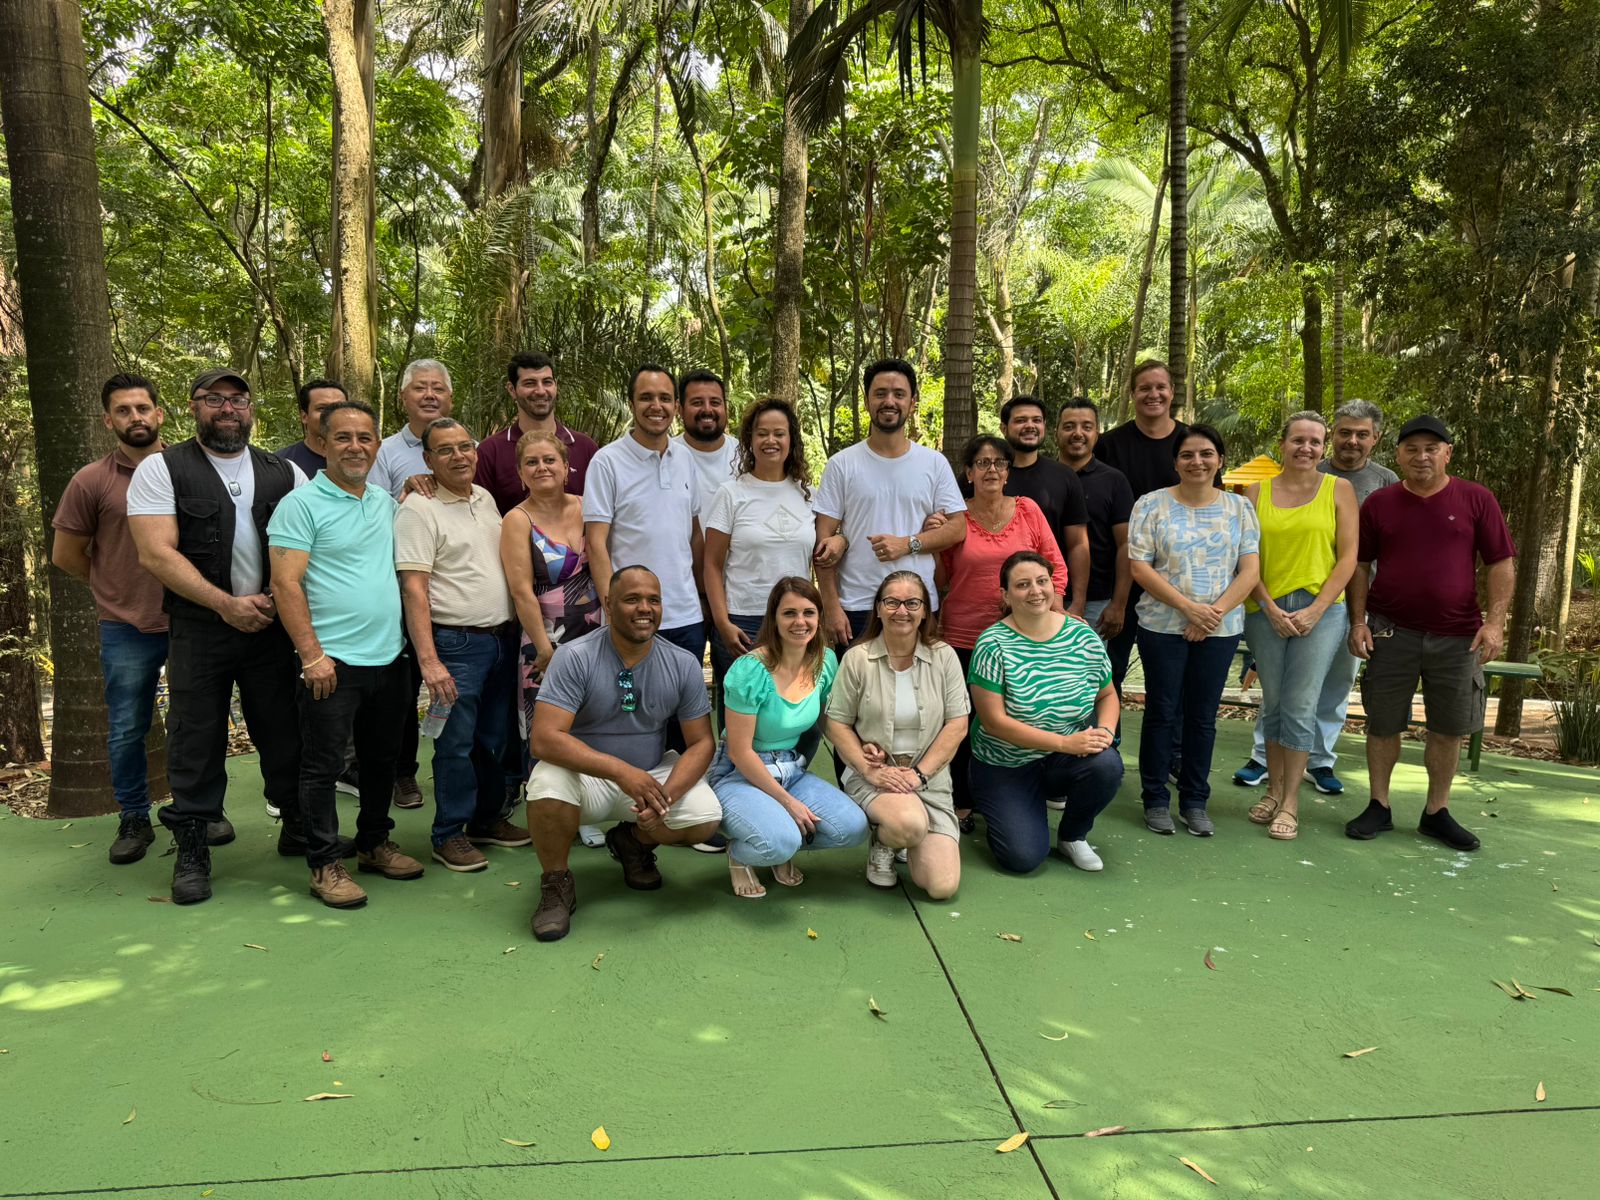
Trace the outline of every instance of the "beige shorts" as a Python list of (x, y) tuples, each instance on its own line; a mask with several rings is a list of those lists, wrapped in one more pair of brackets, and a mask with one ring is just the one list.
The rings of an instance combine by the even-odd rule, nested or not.
[[(927, 814), (929, 833), (942, 835), (958, 841), (960, 836), (959, 823), (954, 811), (949, 772), (947, 768), (935, 774), (929, 782), (929, 786), (918, 793), (923, 802)], [(843, 791), (865, 811), (880, 793), (852, 769), (846, 768), (841, 786)]]
[[(529, 800), (552, 799), (579, 807), (581, 823), (595, 825), (636, 819), (631, 798), (611, 780), (588, 776), (541, 760), (534, 766), (528, 782), (526, 794)], [(662, 821), (668, 828), (679, 829), (721, 821), (721, 807), (712, 789), (702, 780), (695, 783), (668, 811)], [(678, 759), (677, 752), (667, 751), (657, 766), (648, 772), (659, 782), (665, 783)]]

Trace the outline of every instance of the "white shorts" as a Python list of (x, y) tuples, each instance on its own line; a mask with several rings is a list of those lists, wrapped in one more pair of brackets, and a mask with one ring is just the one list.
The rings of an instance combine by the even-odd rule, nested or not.
[[(526, 796), (529, 800), (552, 799), (579, 807), (581, 824), (596, 825), (611, 822), (636, 820), (632, 799), (611, 780), (589, 776), (541, 760), (533, 768), (527, 786)], [(702, 780), (694, 784), (678, 801), (671, 805), (662, 822), (669, 828), (678, 829), (721, 821), (721, 807), (712, 789)], [(649, 772), (658, 782), (665, 783), (678, 759), (677, 752), (667, 751), (658, 765)]]

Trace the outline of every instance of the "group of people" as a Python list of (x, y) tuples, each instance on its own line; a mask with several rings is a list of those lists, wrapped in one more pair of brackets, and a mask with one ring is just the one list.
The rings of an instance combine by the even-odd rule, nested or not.
[[(114, 375), (101, 394), (117, 449), (75, 476), (55, 515), (54, 563), (90, 584), (99, 609), (113, 788), (122, 814), (110, 861), (137, 862), (154, 840), (143, 747), (166, 668), (171, 802), (158, 813), (176, 841), (171, 898), (189, 904), (211, 896), (211, 848), (231, 840), (224, 759), (235, 686), (284, 855), (306, 859), (311, 895), (339, 909), (369, 898), (345, 865), (387, 880), (415, 880), (426, 867), (393, 841), (392, 807), (420, 807), (419, 737), (433, 740), (431, 862), (461, 873), (488, 867), (482, 846), (534, 846), (543, 874), (531, 932), (542, 941), (566, 935), (576, 906), (572, 845), (604, 845), (633, 889), (659, 888), (658, 846), (726, 850), (733, 893), (751, 900), (802, 883), (801, 851), (865, 845), (868, 882), (896, 887), (898, 859), (930, 898), (951, 897), (960, 885), (959, 839), (982, 818), (987, 845), (1001, 870), (1034, 871), (1055, 847), (1079, 870), (1103, 869), (1088, 835), (1122, 783), (1121, 691), (1136, 644), (1146, 679), (1137, 772), (1148, 830), (1210, 837), (1209, 779), (1219, 700), (1243, 637), (1262, 683), (1256, 753), (1234, 781), (1268, 786), (1249, 816), (1280, 841), (1297, 836), (1300, 779), (1337, 793), (1333, 748), (1360, 659), (1372, 801), (1345, 829), (1363, 840), (1391, 827), (1388, 785), (1419, 680), (1425, 687), (1429, 792), (1419, 830), (1463, 851), (1479, 844), (1447, 811), (1460, 739), (1482, 725), (1482, 663), (1500, 649), (1514, 553), (1498, 504), (1484, 487), (1449, 477), (1450, 431), (1431, 415), (1410, 420), (1396, 436), (1397, 482), (1372, 460), (1384, 415), (1365, 401), (1343, 406), (1330, 429), (1318, 412), (1296, 412), (1283, 426), (1282, 473), (1239, 496), (1220, 487), (1226, 446), (1215, 428), (1173, 420), (1171, 376), (1160, 362), (1140, 363), (1128, 384), (1134, 419), (1102, 435), (1096, 405), (1076, 397), (1054, 414), (1059, 460), (1043, 456), (1052, 416), (1040, 400), (1020, 395), (1001, 408), (1001, 435), (973, 438), (956, 471), (909, 435), (919, 387), (910, 363), (884, 358), (863, 371), (868, 437), (831, 457), (813, 489), (797, 414), (774, 397), (750, 403), (734, 433), (723, 380), (646, 364), (631, 376), (629, 430), (604, 448), (558, 419), (556, 367), (545, 354), (519, 353), (506, 368), (516, 421), (480, 440), (453, 418), (450, 372), (432, 359), (407, 364), (398, 394), (407, 422), (384, 440), (372, 410), (326, 379), (299, 389), (303, 439), (273, 455), (251, 444), (255, 400), (240, 373), (209, 369), (190, 388), (194, 438), (168, 446), (156, 386), (137, 375)], [(353, 838), (340, 835), (337, 791), (358, 795)], [(837, 785), (811, 770), (826, 738)], [(1478, 561), (1488, 565), (1488, 620), (1476, 595)]]

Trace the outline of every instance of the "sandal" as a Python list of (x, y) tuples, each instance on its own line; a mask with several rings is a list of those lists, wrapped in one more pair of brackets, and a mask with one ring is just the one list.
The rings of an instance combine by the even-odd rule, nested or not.
[(1296, 814), (1280, 811), (1272, 819), (1268, 829), (1269, 837), (1278, 840), (1292, 840), (1298, 836), (1298, 820)]
[(786, 887), (796, 887), (802, 884), (805, 878), (804, 874), (794, 865), (794, 860), (776, 866), (773, 870), (773, 877), (775, 882)]
[(1281, 801), (1268, 793), (1248, 811), (1249, 820), (1257, 824), (1265, 825), (1271, 823), (1281, 807)]
[[(753, 868), (729, 860), (730, 875), (735, 895), (740, 898), (758, 899), (766, 897), (766, 890), (761, 884)], [(741, 886), (746, 887), (744, 891), (740, 890)]]

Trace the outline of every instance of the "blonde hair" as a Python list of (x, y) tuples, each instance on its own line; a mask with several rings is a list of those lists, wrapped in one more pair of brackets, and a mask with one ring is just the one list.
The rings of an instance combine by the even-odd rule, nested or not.
[(564, 463), (568, 461), (568, 449), (557, 434), (551, 431), (536, 430), (525, 434), (518, 440), (515, 452), (518, 471), (520, 472), (523, 460), (531, 447), (540, 443), (547, 442), (555, 446)]

